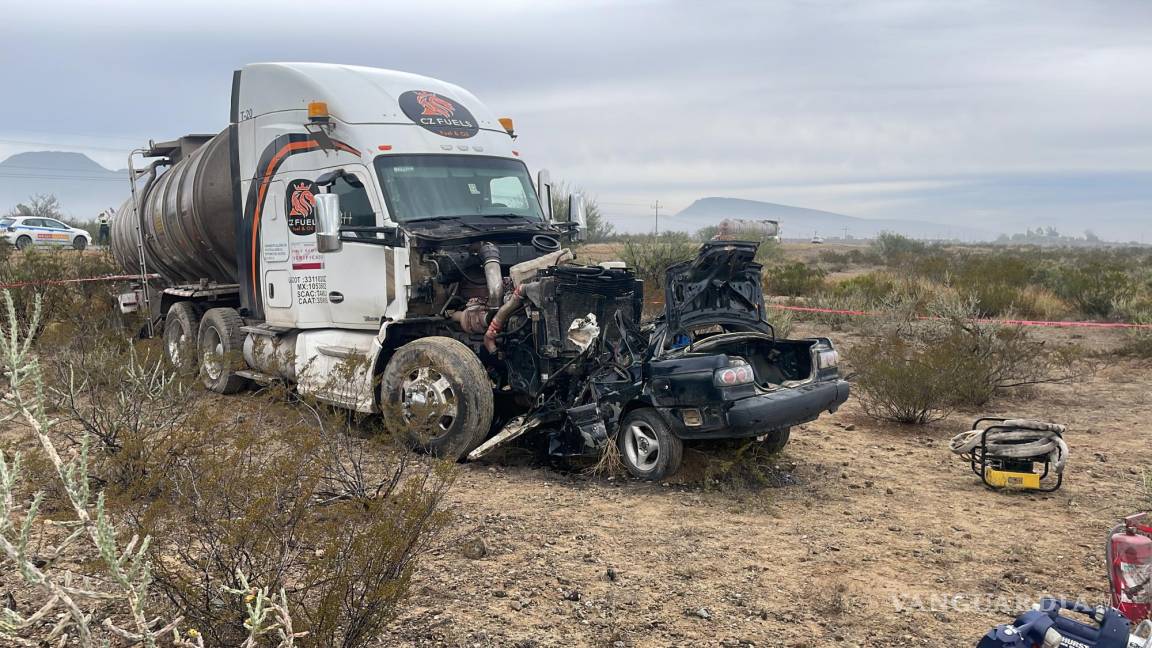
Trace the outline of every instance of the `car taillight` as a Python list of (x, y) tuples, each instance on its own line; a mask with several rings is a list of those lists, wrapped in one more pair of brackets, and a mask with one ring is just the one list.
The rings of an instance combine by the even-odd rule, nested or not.
[(754, 372), (751, 366), (745, 361), (739, 358), (733, 358), (729, 360), (729, 366), (714, 371), (714, 384), (719, 387), (728, 387), (746, 384), (754, 382), (755, 378)]
[(826, 369), (838, 367), (839, 356), (837, 351), (833, 349), (826, 349), (818, 351), (817, 355), (817, 363), (818, 369)]

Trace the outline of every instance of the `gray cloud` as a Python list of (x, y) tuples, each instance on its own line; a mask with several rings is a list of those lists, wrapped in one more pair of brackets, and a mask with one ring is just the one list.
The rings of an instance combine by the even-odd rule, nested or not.
[[(190, 3), (25, 3), (9, 9), (0, 48), (2, 87), (28, 99), (0, 104), (0, 139), (86, 146), (105, 165), (116, 166), (131, 142), (220, 129), (227, 118), (230, 71), (247, 62), (263, 60), (323, 60), (392, 67), (444, 78), (471, 88), (498, 112), (516, 117), (525, 158), (597, 194), (620, 224), (643, 227), (655, 198), (675, 209), (705, 195), (721, 195), (786, 202), (852, 214), (1023, 226), (1090, 219), (1097, 229), (1119, 237), (1152, 218), (1147, 182), (1152, 169), (1152, 74), (1152, 2), (1134, 1), (958, 1), (628, 2), (246, 3), (213, 1)], [(0, 143), (0, 155), (47, 146)]]

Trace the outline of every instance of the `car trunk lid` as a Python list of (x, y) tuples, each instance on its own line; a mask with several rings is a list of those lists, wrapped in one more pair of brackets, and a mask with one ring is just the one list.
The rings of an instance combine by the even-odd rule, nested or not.
[(759, 243), (744, 241), (709, 241), (702, 245), (696, 258), (672, 265), (666, 270), (665, 291), (665, 318), (670, 339), (679, 333), (687, 333), (696, 328), (717, 324), (742, 330), (767, 330), (761, 275), (762, 266), (754, 261)]

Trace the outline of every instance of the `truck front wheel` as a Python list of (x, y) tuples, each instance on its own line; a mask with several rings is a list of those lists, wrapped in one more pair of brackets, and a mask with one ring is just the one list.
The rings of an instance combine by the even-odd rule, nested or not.
[(680, 467), (683, 451), (683, 442), (674, 435), (659, 413), (652, 408), (640, 408), (630, 412), (624, 418), (617, 436), (617, 443), (622, 461), (630, 473), (636, 478), (649, 481), (661, 480), (675, 473)]
[(481, 362), (474, 352), (459, 341), (447, 337), (431, 336), (411, 342), (397, 349), (388, 362), (381, 379), (381, 407), (386, 428), (391, 432), (404, 437), (417, 448), (443, 458), (457, 460), (482, 443), (490, 428), (493, 415), (493, 391), (491, 382)]
[(198, 345), (201, 362), (200, 372), (204, 385), (209, 389), (218, 393), (227, 394), (238, 392), (247, 385), (248, 380), (237, 373), (243, 366), (242, 352), (243, 334), (241, 330), (243, 322), (234, 308), (214, 308), (205, 312), (199, 326)]

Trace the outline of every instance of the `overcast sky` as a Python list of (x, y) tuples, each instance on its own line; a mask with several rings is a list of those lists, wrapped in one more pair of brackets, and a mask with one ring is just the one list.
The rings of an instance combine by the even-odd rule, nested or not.
[(1152, 241), (1152, 0), (875, 0), (747, 2), (450, 1), (422, 2), (260, 1), (24, 2), (7, 1), (0, 31), (0, 159), (21, 150), (79, 149), (108, 167), (123, 167), (126, 150), (153, 139), (220, 130), (227, 121), (231, 71), (249, 61), (310, 60), (388, 67), (440, 77), (471, 89), (499, 114), (516, 118), (520, 148), (532, 168), (544, 167), (596, 195), (608, 213), (630, 230), (647, 225), (656, 198), (672, 213), (702, 196), (727, 196), (771, 201), (864, 216), (1027, 226), (1076, 217), (1099, 231), (1139, 229)]

